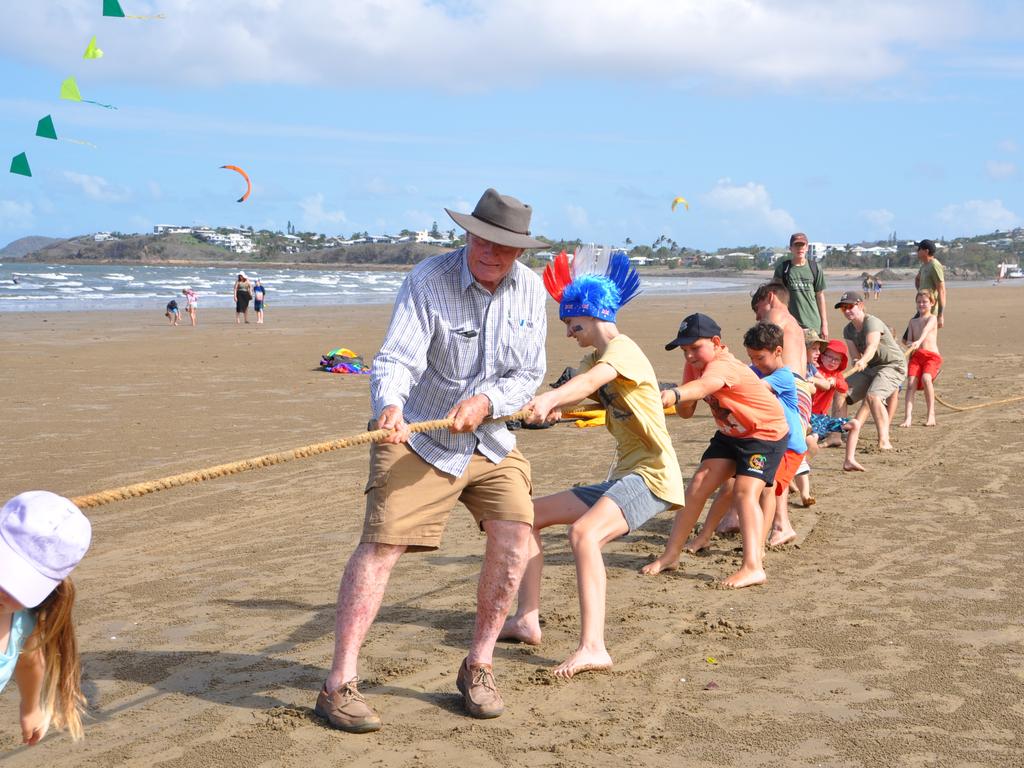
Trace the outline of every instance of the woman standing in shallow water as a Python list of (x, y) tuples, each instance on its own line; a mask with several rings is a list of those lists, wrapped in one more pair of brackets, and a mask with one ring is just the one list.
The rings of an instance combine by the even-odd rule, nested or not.
[(244, 272), (239, 272), (235, 283), (233, 292), (236, 308), (236, 324), (240, 324), (243, 318), (245, 323), (249, 324), (248, 315), (248, 309), (252, 296), (252, 286)]

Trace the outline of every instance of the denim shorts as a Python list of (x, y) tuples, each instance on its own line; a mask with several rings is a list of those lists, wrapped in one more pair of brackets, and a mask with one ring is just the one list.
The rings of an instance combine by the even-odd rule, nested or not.
[(656, 515), (673, 507), (670, 503), (657, 497), (651, 492), (642, 478), (638, 474), (632, 473), (619, 479), (570, 489), (570, 491), (591, 508), (603, 495), (608, 497), (621, 509), (631, 533)]

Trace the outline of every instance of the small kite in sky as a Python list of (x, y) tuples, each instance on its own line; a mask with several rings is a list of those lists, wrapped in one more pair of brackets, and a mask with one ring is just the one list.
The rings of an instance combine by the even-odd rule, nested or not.
[(677, 197), (672, 200), (671, 208), (674, 213), (678, 204), (681, 203), (683, 204), (686, 210), (689, 210), (689, 205), (685, 198), (681, 197)]
[(89, 60), (90, 59), (98, 59), (103, 57), (103, 51), (96, 45), (96, 38), (94, 35), (90, 40), (86, 49), (83, 55), (83, 59)]
[(219, 168), (233, 170), (240, 174), (245, 179), (247, 186), (245, 193), (236, 201), (240, 203), (246, 201), (252, 190), (252, 185), (249, 177), (243, 169), (234, 165), (224, 165)]
[(23, 152), (13, 157), (11, 162), (10, 173), (31, 177), (32, 175), (26, 154)]
[(117, 109), (112, 105), (104, 104), (95, 101), (83, 99), (81, 95), (76, 81), (74, 77), (69, 77), (62, 82), (60, 92), (60, 98), (75, 101), (89, 103), (102, 107), (110, 109)]
[(103, 0), (103, 17), (143, 19), (161, 19), (165, 18), (164, 14), (160, 14), (147, 16), (133, 15), (126, 15), (121, 6), (119, 0)]
[(94, 144), (81, 140), (65, 138), (58, 139), (51, 115), (46, 115), (38, 121), (37, 128), (35, 135), (41, 138), (65, 141), (96, 148)]

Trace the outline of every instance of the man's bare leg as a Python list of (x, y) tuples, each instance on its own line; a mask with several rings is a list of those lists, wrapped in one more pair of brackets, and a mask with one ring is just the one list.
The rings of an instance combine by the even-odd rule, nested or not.
[(727, 459), (706, 459), (699, 466), (685, 492), (686, 504), (677, 510), (669, 537), (663, 554), (653, 561), (641, 568), (641, 574), (654, 575), (662, 571), (675, 570), (684, 545), (711, 494), (736, 472), (735, 462)]
[(735, 482), (733, 494), (733, 503), (739, 517), (743, 542), (743, 562), (740, 569), (720, 582), (724, 587), (741, 588), (761, 584), (767, 580), (763, 567), (764, 533), (762, 529), (762, 515), (758, 502), (765, 483), (761, 480), (745, 476), (738, 476)]
[(861, 422), (853, 418), (842, 427), (847, 433), (847, 443), (845, 459), (843, 467), (844, 471), (865, 471), (865, 469), (856, 459), (856, 451), (859, 440), (859, 435), (861, 427)]
[(350, 557), (341, 580), (337, 597), (334, 656), (325, 686), (328, 691), (334, 691), (346, 682), (357, 678), (358, 654), (383, 600), (391, 571), (406, 548), (402, 546), (372, 543), (361, 543)]
[(908, 380), (905, 399), (905, 416), (904, 420), (899, 426), (902, 428), (908, 428), (912, 426), (912, 418), (913, 402), (917, 388), (917, 377), (910, 377)]
[(562, 663), (553, 670), (552, 675), (568, 678), (582, 671), (611, 669), (612, 660), (605, 646), (604, 631), (606, 608), (606, 588), (607, 576), (600, 549), (609, 541), (628, 532), (628, 526), (620, 508), (609, 498), (603, 497), (569, 528), (569, 539), (576, 563), (577, 583), (581, 613), (581, 636), (577, 649)]
[(482, 524), (487, 537), (483, 563), (481, 568), (477, 594), (477, 612), (472, 644), (467, 659), (467, 665), (484, 664), (493, 664), (493, 649), (518, 588), (527, 562), (528, 543), (531, 536), (531, 526), (524, 522), (487, 520)]
[(539, 620), (539, 609), (543, 560), (543, 548), (539, 531), (549, 526), (557, 524), (571, 525), (587, 512), (587, 505), (570, 490), (535, 500), (534, 505), (535, 521), (528, 543), (527, 564), (519, 587), (516, 611), (504, 623), (498, 639), (516, 641), (538, 646), (543, 638)]
[(878, 433), (878, 447), (882, 450), (891, 450), (892, 446), (889, 433), (889, 415), (886, 403), (881, 397), (873, 395), (866, 395), (865, 401), (875, 422)]
[(936, 426), (935, 409), (935, 396), (933, 379), (930, 373), (924, 373), (920, 379), (923, 385), (926, 408), (926, 419), (925, 426)]

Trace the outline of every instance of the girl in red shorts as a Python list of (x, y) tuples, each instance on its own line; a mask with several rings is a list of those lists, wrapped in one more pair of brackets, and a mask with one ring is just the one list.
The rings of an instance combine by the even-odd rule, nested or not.
[(938, 325), (936, 316), (932, 314), (935, 299), (931, 291), (927, 289), (917, 291), (916, 297), (917, 313), (909, 322), (903, 338), (910, 356), (908, 367), (908, 380), (906, 394), (905, 419), (900, 426), (906, 428), (911, 426), (913, 402), (916, 391), (919, 387), (924, 390), (925, 401), (927, 412), (925, 426), (935, 426), (935, 399), (933, 382), (941, 370), (942, 358), (938, 350), (937, 337)]

